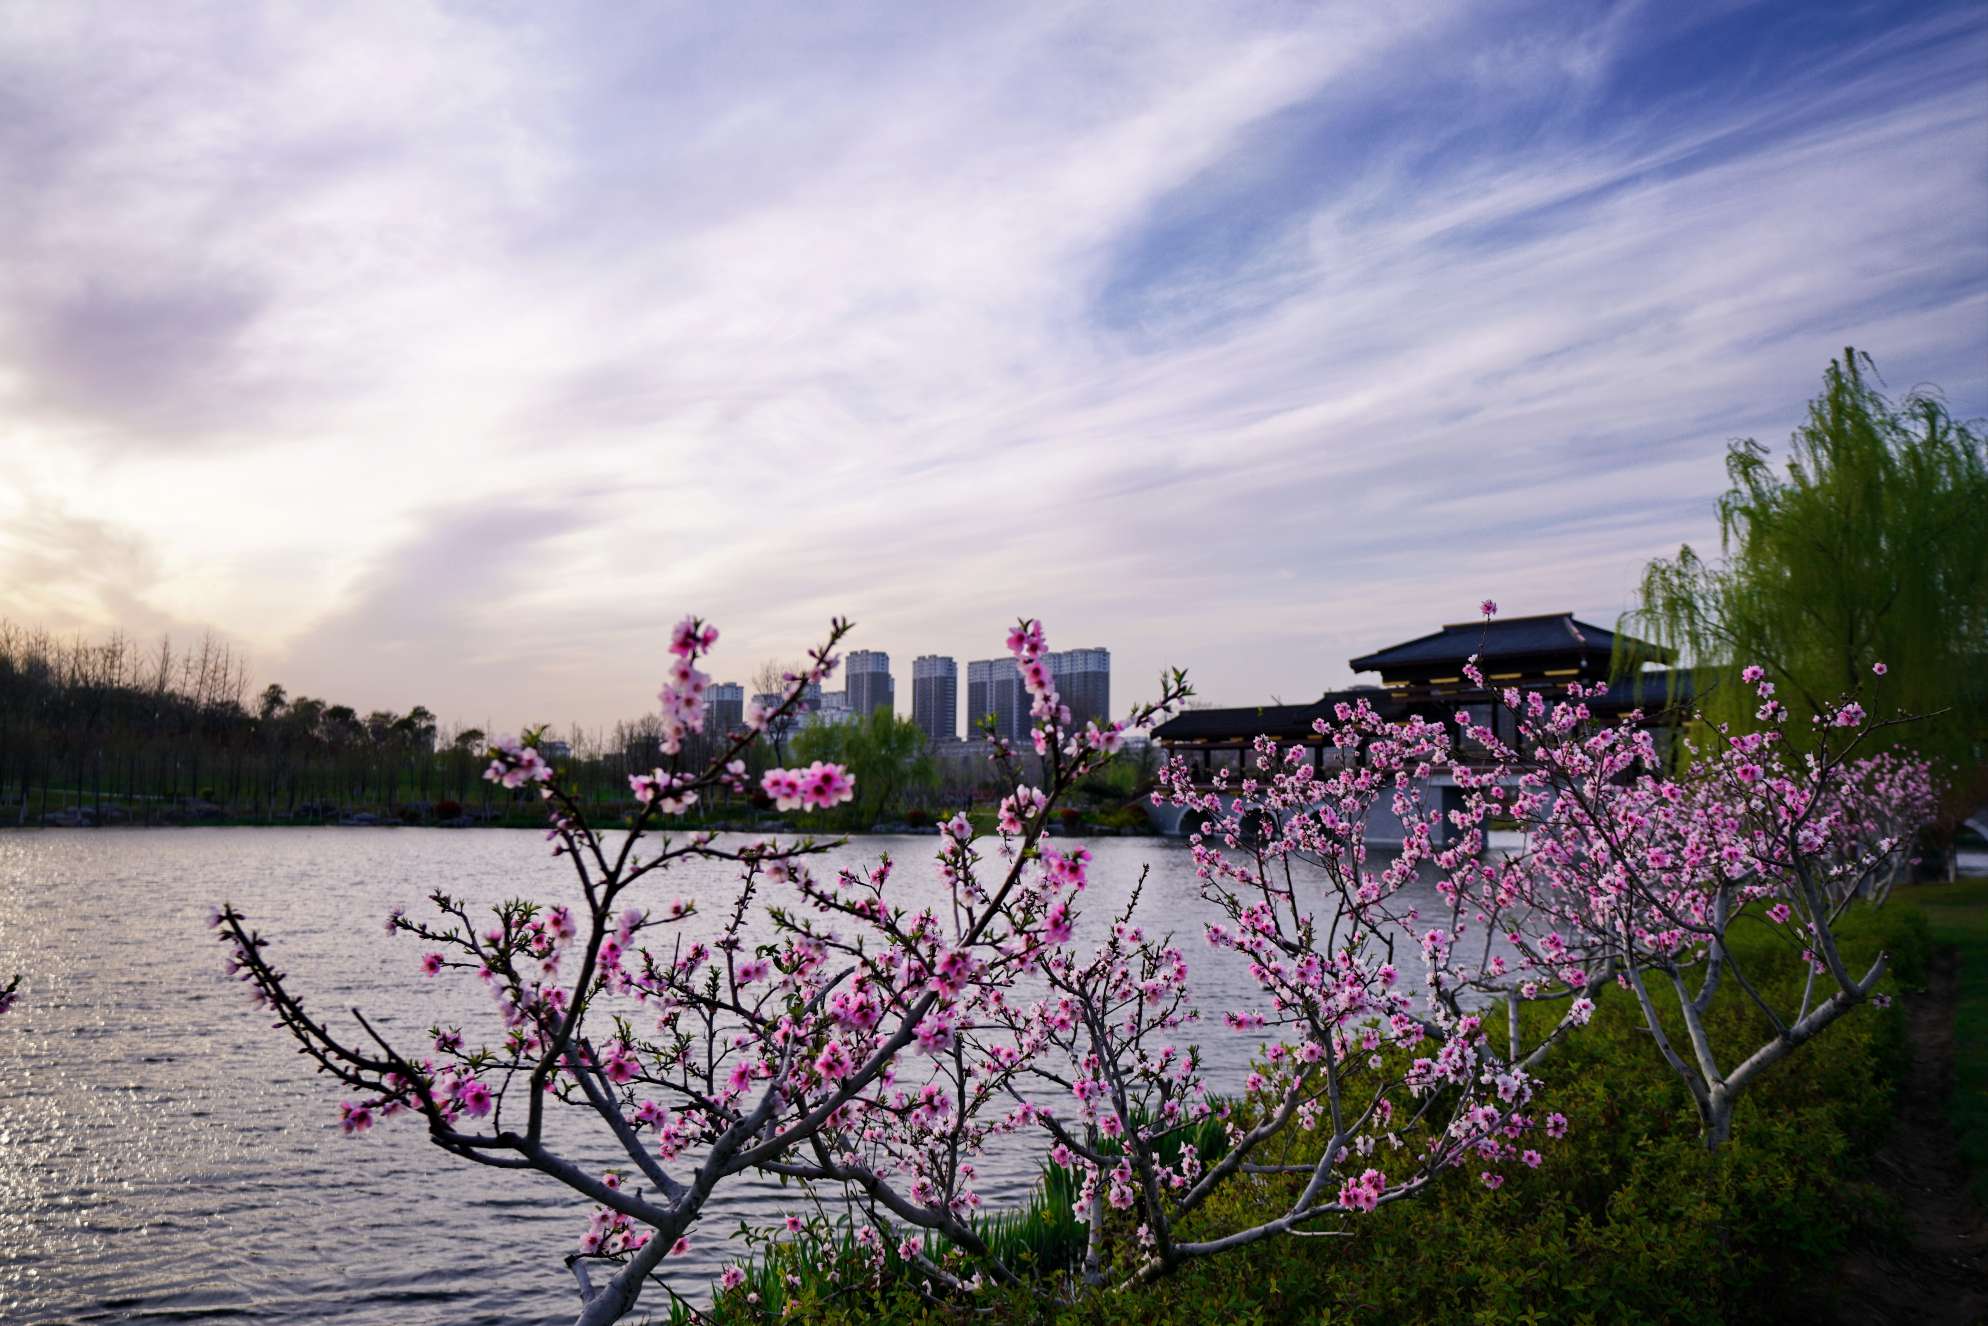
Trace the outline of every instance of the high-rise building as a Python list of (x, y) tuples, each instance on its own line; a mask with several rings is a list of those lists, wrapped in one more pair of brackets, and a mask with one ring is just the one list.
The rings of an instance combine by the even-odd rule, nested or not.
[(1072, 725), (1080, 729), (1088, 720), (1103, 725), (1111, 719), (1110, 682), (1110, 652), (1101, 647), (1048, 652), (1043, 656), (1063, 704), (1070, 708)]
[(822, 727), (843, 725), (854, 721), (856, 716), (850, 705), (847, 690), (839, 691), (822, 691), (819, 695), (819, 703), (814, 707), (800, 714), (795, 727), (796, 732)]
[(995, 716), (995, 735), (1017, 743), (1026, 743), (1031, 725), (1030, 710), (1031, 702), (1012, 657), (990, 660), (970, 661), (968, 665), (968, 710), (970, 731), (977, 734), (979, 721), (989, 713)]
[(866, 719), (878, 708), (894, 711), (894, 682), (891, 676), (888, 654), (880, 651), (858, 650), (849, 653), (844, 664), (849, 708), (858, 719)]
[(745, 694), (743, 686), (735, 683), (716, 683), (706, 688), (703, 704), (703, 729), (708, 736), (719, 737), (743, 727)]
[[(969, 662), (968, 669), (968, 720), (970, 733), (981, 718), (990, 712), (996, 716), (995, 734), (1012, 742), (1026, 743), (1033, 725), (1032, 704), (1013, 658)], [(1062, 703), (1070, 709), (1072, 726), (1079, 728), (1093, 720), (1102, 725), (1111, 719), (1109, 650), (1098, 647), (1045, 653), (1042, 660), (1048, 668)]]
[(950, 741), (958, 737), (958, 670), (956, 660), (950, 657), (927, 655), (914, 659), (912, 710), (912, 720), (924, 732), (928, 742)]

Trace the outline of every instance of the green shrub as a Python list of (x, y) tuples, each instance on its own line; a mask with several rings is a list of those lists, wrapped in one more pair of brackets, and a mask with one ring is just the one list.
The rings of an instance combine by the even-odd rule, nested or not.
[[(1853, 1237), (1883, 1237), (1896, 1212), (1857, 1175), (1890, 1126), (1890, 1104), (1906, 1056), (1900, 1009), (1859, 1008), (1767, 1075), (1737, 1105), (1733, 1141), (1717, 1153), (1704, 1150), (1686, 1090), (1658, 1056), (1628, 994), (1609, 989), (1585, 1033), (1568, 1040), (1540, 1070), (1546, 1086), (1538, 1108), (1566, 1114), (1572, 1127), (1536, 1170), (1504, 1165), (1505, 1187), (1489, 1193), (1469, 1174), (1458, 1174), (1421, 1197), (1317, 1228), (1349, 1236), (1270, 1240), (1188, 1267), (1150, 1287), (1119, 1294), (1078, 1294), (1062, 1304), (996, 1286), (983, 1289), (970, 1307), (927, 1299), (900, 1274), (812, 1281), (797, 1319), (850, 1326), (1056, 1322), (1063, 1326), (1206, 1326), (1271, 1322), (1702, 1323), (1827, 1319), (1833, 1266)], [(1893, 989), (1923, 980), (1930, 949), (1925, 919), (1906, 907), (1854, 915), (1842, 932), (1846, 956), (1866, 958), (1881, 945), (1893, 955)], [(1268, 1211), (1294, 1180), (1250, 1178), (1231, 1183), (1197, 1219), (1208, 1228), (1229, 1227)], [(1711, 1034), (1729, 1051), (1766, 1034), (1758, 1014), (1727, 989), (1708, 1018)], [(1044, 1217), (1042, 1197), (1018, 1220), (1058, 1253), (1031, 1260), (1038, 1272), (1064, 1263), (1082, 1230), (1067, 1213)], [(748, 1310), (741, 1293), (720, 1300), (720, 1320), (776, 1320), (768, 1299)], [(1763, 937), (1737, 941), (1743, 956)]]

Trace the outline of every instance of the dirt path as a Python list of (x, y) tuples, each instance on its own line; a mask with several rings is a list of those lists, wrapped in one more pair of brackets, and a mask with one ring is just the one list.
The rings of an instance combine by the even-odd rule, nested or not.
[(1952, 1323), (1973, 1326), (1988, 1321), (1988, 1220), (1972, 1200), (1946, 1111), (1952, 1087), (1954, 1055), (1953, 1017), (1958, 963), (1954, 950), (1942, 949), (1932, 960), (1926, 994), (1906, 998), (1910, 1057), (1896, 1129), (1874, 1161), (1872, 1178), (1898, 1201), (1905, 1226), (1901, 1247), (1855, 1247), (1844, 1263), (1839, 1280), (1838, 1317), (1843, 1323)]

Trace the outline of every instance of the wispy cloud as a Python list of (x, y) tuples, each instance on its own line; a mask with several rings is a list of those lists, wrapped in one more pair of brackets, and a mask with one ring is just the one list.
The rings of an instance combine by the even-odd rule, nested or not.
[[(151, 559), (124, 597), (64, 598), (68, 616), (209, 622), (252, 644), (264, 669), (367, 705), (421, 702), (470, 717), (607, 719), (646, 702), (663, 624), (692, 607), (725, 624), (734, 670), (799, 649), (831, 611), (856, 615), (873, 647), (985, 655), (1012, 614), (1041, 612), (1064, 642), (1111, 644), (1127, 695), (1167, 661), (1190, 664), (1216, 699), (1298, 696), (1345, 679), (1345, 658), (1496, 596), (1513, 608), (1619, 611), (1644, 558), (1705, 537), (1727, 437), (1784, 434), (1830, 353), (1864, 345), (1899, 386), (1937, 380), (1967, 414), (1988, 408), (1987, 25), (1973, 8), (1804, 17), (1783, 6), (1343, 9), (875, 8), (467, 10), (397, 5), (331, 12), (37, 7), (1, 36), (0, 187), (12, 210), (0, 253), (0, 522), (39, 579), (76, 578), (74, 546), (33, 512), (84, 512), (101, 538)], [(0, 583), (0, 615), (45, 615), (59, 596), (17, 574)]]

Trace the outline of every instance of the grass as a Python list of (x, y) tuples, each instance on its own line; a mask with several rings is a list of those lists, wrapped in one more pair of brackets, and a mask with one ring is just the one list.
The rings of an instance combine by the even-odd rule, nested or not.
[(1897, 890), (1889, 906), (1913, 909), (1925, 916), (1934, 945), (1955, 947), (1959, 956), (1958, 985), (1953, 1038), (1956, 1053), (1954, 1091), (1949, 1108), (1960, 1148), (1970, 1170), (1972, 1188), (1978, 1202), (1988, 1208), (1988, 1049), (1988, 968), (1988, 877), (1947, 884), (1923, 885)]
[[(1467, 1172), (1421, 1198), (1338, 1224), (1349, 1237), (1265, 1241), (1138, 1291), (1049, 1302), (989, 1287), (968, 1305), (928, 1302), (894, 1263), (880, 1276), (868, 1273), (842, 1238), (826, 1248), (763, 1247), (739, 1293), (721, 1296), (709, 1317), (728, 1326), (801, 1319), (829, 1326), (1038, 1326), (1133, 1326), (1352, 1321), (1437, 1322), (1703, 1323), (1828, 1319), (1833, 1272), (1852, 1241), (1884, 1236), (1898, 1215), (1890, 1198), (1864, 1177), (1869, 1157), (1887, 1136), (1906, 1055), (1903, 1007), (1861, 1009), (1741, 1098), (1731, 1146), (1706, 1153), (1685, 1091), (1656, 1057), (1630, 1001), (1608, 991), (1591, 1028), (1555, 1056), (1540, 1110), (1564, 1110), (1575, 1128), (1536, 1171), (1510, 1165), (1504, 1189), (1487, 1193)], [(1986, 941), (1976, 894), (1935, 891), (1914, 890), (1845, 926), (1845, 956), (1866, 961), (1881, 946), (1896, 957), (1895, 990), (1923, 983), (1933, 927), (1973, 929), (1974, 945)], [(1067, 1267), (1079, 1232), (1053, 1174), (1023, 1217), (985, 1221), (985, 1231), (1037, 1274)], [(1200, 1223), (1207, 1234), (1274, 1210), (1287, 1180), (1240, 1180), (1213, 1200)], [(1716, 1001), (1712, 1034), (1729, 1047), (1758, 1043), (1766, 1028), (1739, 998)], [(1122, 1258), (1130, 1231), (1107, 1223)], [(770, 1290), (748, 1305), (745, 1288)]]

